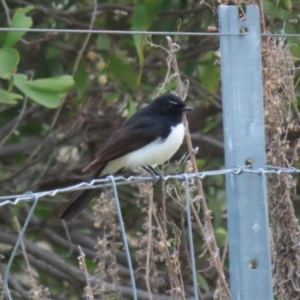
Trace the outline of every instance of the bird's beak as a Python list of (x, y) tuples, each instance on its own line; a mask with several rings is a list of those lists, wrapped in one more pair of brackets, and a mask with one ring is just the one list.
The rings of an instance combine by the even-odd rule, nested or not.
[(189, 106), (184, 106), (186, 107), (182, 108), (182, 111), (193, 111), (194, 109), (193, 108)]

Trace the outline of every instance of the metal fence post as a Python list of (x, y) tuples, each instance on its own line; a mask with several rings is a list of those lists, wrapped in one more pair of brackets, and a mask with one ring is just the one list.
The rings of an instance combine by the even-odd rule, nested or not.
[[(226, 168), (231, 168), (237, 166), (245, 166), (247, 160), (253, 162), (252, 170), (266, 169), (264, 118), (262, 71), (259, 12), (257, 5), (246, 5), (246, 19), (240, 20), (237, 6), (219, 5), (220, 32), (236, 34), (233, 36), (221, 36), (221, 63), (222, 85), (225, 154)], [(228, 208), (229, 253), (230, 265), (230, 280), (232, 300), (273, 300), (271, 269), (266, 183), (265, 176), (251, 173), (243, 173), (238, 176), (230, 174), (226, 175), (226, 192)], [(245, 35), (235, 35), (245, 31)]]

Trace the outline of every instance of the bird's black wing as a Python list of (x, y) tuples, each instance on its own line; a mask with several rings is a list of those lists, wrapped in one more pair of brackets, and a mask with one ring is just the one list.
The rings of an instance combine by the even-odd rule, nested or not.
[(145, 146), (153, 141), (158, 137), (158, 133), (162, 133), (165, 129), (162, 123), (157, 119), (152, 117), (144, 116), (134, 120), (134, 122), (125, 123), (107, 142), (103, 147), (96, 157), (96, 159), (87, 166), (83, 171), (87, 171), (94, 170), (100, 165), (104, 165), (108, 162), (112, 160), (116, 159), (141, 148)]
[[(155, 140), (160, 132), (161, 133), (165, 128), (162, 122), (155, 118), (144, 115), (142, 118), (134, 118), (129, 122), (124, 124), (106, 143), (94, 161), (85, 168), (84, 171), (93, 171), (93, 175), (90, 179), (98, 178), (106, 164), (110, 161), (120, 157), (140, 148), (141, 148)], [(57, 217), (59, 219), (71, 220), (77, 216), (91, 200), (97, 191), (94, 189), (90, 190), (86, 190), (75, 192), (69, 202), (62, 206)]]

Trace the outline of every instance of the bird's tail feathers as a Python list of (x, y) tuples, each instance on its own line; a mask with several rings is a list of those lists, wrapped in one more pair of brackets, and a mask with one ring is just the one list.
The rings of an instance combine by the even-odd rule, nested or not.
[[(57, 217), (57, 219), (63, 219), (67, 221), (74, 219), (88, 204), (92, 199), (97, 192), (99, 190), (91, 189), (89, 190), (82, 190), (75, 192), (75, 193), (69, 201), (69, 202), (62, 206), (62, 207)], [(101, 167), (91, 176), (90, 180), (92, 180), (98, 177), (101, 173), (103, 169), (103, 167)]]

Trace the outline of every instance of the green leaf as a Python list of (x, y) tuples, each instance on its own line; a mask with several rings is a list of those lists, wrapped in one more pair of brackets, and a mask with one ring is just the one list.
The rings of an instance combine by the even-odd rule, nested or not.
[(62, 49), (57, 47), (53, 45), (47, 45), (47, 47), (45, 47), (45, 53), (44, 55), (46, 59), (54, 58), (56, 59), (61, 55), (63, 54), (63, 50)]
[(222, 247), (226, 244), (226, 240), (228, 235), (226, 229), (222, 227), (219, 227), (215, 229), (215, 234), (217, 242), (220, 247)]
[(72, 76), (68, 75), (64, 75), (62, 76), (55, 77), (44, 79), (39, 79), (32, 81), (28, 81), (28, 86), (29, 86), (38, 91), (44, 92), (47, 93), (64, 93), (71, 89), (74, 85), (74, 81)]
[(88, 75), (88, 74), (85, 69), (83, 65), (81, 64), (79, 64), (78, 68), (75, 74), (74, 75), (74, 80), (77, 88), (79, 89), (83, 89), (88, 87), (89, 86)]
[(129, 97), (128, 110), (128, 118), (132, 116), (137, 110), (136, 106), (130, 95), (127, 96), (129, 96), (128, 99)]
[[(32, 25), (32, 20), (31, 18), (26, 16), (26, 13), (30, 12), (33, 8), (33, 6), (27, 6), (29, 7), (21, 8), (17, 9), (12, 19), (12, 21), (10, 25), (11, 28), (30, 28)], [(25, 31), (12, 31), (7, 33), (6, 39), (4, 43), (4, 47), (13, 47), (18, 40), (27, 32)]]
[[(163, 1), (159, 0), (148, 0), (142, 3), (140, 2), (135, 4), (134, 10), (131, 19), (131, 30), (139, 30), (143, 31), (148, 30), (155, 18), (157, 13), (163, 4)], [(143, 47), (145, 43), (145, 35), (135, 34), (133, 38), (138, 55), (140, 68), (138, 75), (138, 84), (141, 79), (144, 61)]]
[[(290, 45), (290, 49), (289, 49), (291, 53), (292, 57), (299, 57), (300, 55), (300, 41), (298, 37), (287, 37), (286, 40), (287, 45)], [(290, 33), (294, 33), (295, 31), (295, 30), (292, 24), (286, 23), (285, 28), (285, 32)]]
[[(143, 3), (138, 3), (135, 5), (133, 13), (131, 18), (132, 30), (148, 30), (155, 18), (157, 13), (164, 2), (160, 0), (148, 0)], [(143, 52), (143, 48), (145, 41), (145, 36), (137, 34), (138, 35), (133, 35), (133, 37), (138, 55), (140, 64), (142, 67), (144, 60)]]
[[(295, 13), (291, 11), (292, 7), (290, 1), (287, 1), (283, 0), (281, 1), (280, 2), (280, 7), (277, 2), (278, 1), (265, 1), (264, 4), (264, 8), (266, 7), (265, 11), (268, 15), (272, 15), (272, 18), (277, 18), (283, 21), (287, 21), (295, 19), (297, 20), (299, 16)], [(285, 32), (288, 32), (285, 27), (284, 25)], [(282, 29), (282, 27), (279, 28)]]
[(9, 104), (16, 104), (17, 102), (16, 100), (24, 98), (21, 95), (9, 92), (0, 88), (0, 103)]
[(147, 30), (151, 22), (150, 17), (147, 11), (147, 7), (146, 3), (143, 3), (139, 2), (135, 4), (133, 13), (131, 19), (132, 29), (135, 30)]
[(200, 287), (202, 289), (206, 292), (209, 292), (209, 286), (205, 278), (199, 273), (197, 273), (197, 280)]
[(120, 93), (118, 90), (117, 92), (115, 92), (107, 93), (105, 96), (105, 98), (108, 103), (111, 102), (115, 102), (119, 99)]
[(14, 80), (13, 84), (26, 95), (31, 99), (36, 102), (49, 108), (55, 108), (59, 106), (62, 98), (66, 93), (74, 84), (72, 77), (67, 75), (53, 78), (44, 79), (40, 79), (32, 81), (28, 81), (26, 75), (20, 74), (13, 74), (13, 80)]
[(110, 58), (108, 66), (108, 76), (114, 80), (118, 80), (121, 84), (125, 84), (126, 86), (130, 88), (135, 89), (138, 87), (139, 83), (139, 75), (137, 71), (133, 69), (129, 63), (127, 61), (116, 55), (112, 55)]
[[(147, 30), (149, 25), (148, 16), (147, 12), (146, 5), (145, 3), (137, 3), (134, 8), (134, 10), (131, 18), (131, 22), (132, 26), (131, 25), (132, 30)], [(144, 35), (136, 34), (133, 37), (136, 48), (138, 54), (140, 65), (143, 65), (144, 60), (143, 51), (144, 39)]]
[(281, 6), (289, 11), (293, 10), (292, 9), (292, 1), (290, 0), (280, 0), (280, 2)]
[(30, 123), (25, 123), (25, 124), (20, 126), (18, 129), (19, 132), (21, 136), (24, 135), (28, 135), (26, 136), (33, 135), (38, 135), (43, 134), (46, 130), (47, 126), (46, 128), (45, 124), (37, 122), (28, 122)]
[(111, 49), (111, 38), (109, 36), (103, 35), (98, 35), (97, 39), (96, 40), (96, 49), (99, 50), (107, 50)]
[(19, 62), (19, 56), (18, 51), (12, 48), (3, 48), (1, 49), (0, 50), (0, 77), (4, 79), (8, 79), (11, 75), (14, 68), (15, 69), (16, 68)]
[(200, 65), (198, 68), (199, 73), (200, 77), (199, 79), (200, 81), (205, 87), (208, 90), (212, 93), (216, 93), (219, 87), (220, 81), (220, 75), (217, 68), (213, 63), (213, 61), (209, 61), (211, 62), (208, 62), (204, 65)]

